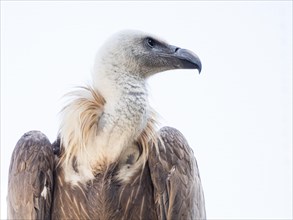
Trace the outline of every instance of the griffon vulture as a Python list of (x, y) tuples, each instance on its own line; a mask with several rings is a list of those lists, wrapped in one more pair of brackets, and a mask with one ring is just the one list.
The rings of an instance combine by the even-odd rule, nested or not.
[(161, 219), (205, 219), (205, 212), (204, 197), (197, 163), (192, 150), (181, 133), (172, 127), (165, 127), (156, 132), (155, 113), (149, 105), (146, 81), (150, 76), (163, 71), (175, 69), (197, 69), (201, 72), (201, 63), (198, 57), (191, 51), (170, 45), (154, 36), (138, 31), (127, 30), (119, 32), (109, 39), (100, 49), (95, 60), (91, 85), (80, 88), (69, 95), (71, 99), (62, 111), (60, 128), (57, 140), (52, 145), (45, 135), (38, 131), (31, 131), (23, 135), (17, 143), (12, 156), (9, 170), (8, 201), (8, 218), (19, 219), (95, 219), (102, 220), (123, 219), (127, 220), (148, 219), (152, 220)]

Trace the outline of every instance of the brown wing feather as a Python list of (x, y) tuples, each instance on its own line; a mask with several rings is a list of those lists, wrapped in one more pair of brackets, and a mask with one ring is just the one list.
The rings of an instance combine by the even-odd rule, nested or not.
[(54, 155), (52, 146), (47, 137), (39, 131), (32, 131), (24, 134), (18, 142), (12, 155), (9, 171), (8, 194), (7, 198), (8, 212), (8, 219), (50, 219), (50, 211), (52, 198), (53, 184), (53, 177)]
[(199, 174), (197, 163), (192, 150), (189, 146), (183, 135), (176, 129), (168, 127), (165, 127), (160, 130), (160, 136), (162, 140), (158, 147), (159, 151), (158, 153), (154, 148), (150, 153), (149, 160), (149, 165), (151, 173), (152, 182), (154, 186), (154, 191), (157, 214), (160, 219), (205, 219), (206, 217), (203, 191)]

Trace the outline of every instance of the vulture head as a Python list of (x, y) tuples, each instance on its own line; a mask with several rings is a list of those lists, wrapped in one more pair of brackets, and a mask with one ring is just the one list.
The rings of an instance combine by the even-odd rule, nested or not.
[(167, 70), (180, 69), (198, 69), (199, 73), (201, 70), (201, 62), (197, 55), (190, 51), (179, 47), (168, 44), (167, 42), (150, 34), (135, 30), (124, 30), (115, 34), (107, 40), (98, 52), (95, 63), (94, 70), (94, 81), (96, 77), (95, 75), (103, 77), (103, 74), (107, 74), (108, 70), (116, 70), (116, 73), (130, 75), (140, 78), (143, 80), (154, 74)]

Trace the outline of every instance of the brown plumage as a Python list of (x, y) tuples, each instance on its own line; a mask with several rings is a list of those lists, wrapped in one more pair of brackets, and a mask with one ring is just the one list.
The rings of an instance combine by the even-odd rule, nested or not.
[[(126, 32), (121, 33), (105, 47), (107, 51), (101, 51), (102, 59), (98, 58), (96, 66), (99, 70), (92, 86), (84, 87), (70, 94), (72, 98), (62, 112), (62, 117), (58, 139), (52, 145), (45, 135), (37, 131), (32, 131), (23, 135), (16, 145), (11, 160), (8, 189), (8, 218), (47, 219), (98, 219), (102, 220), (123, 219), (205, 219), (204, 198), (197, 163), (192, 151), (182, 134), (174, 128), (165, 127), (156, 132), (155, 112), (148, 105), (144, 79), (157, 72), (177, 68), (201, 68), (201, 64), (195, 55), (186, 50), (171, 46), (162, 41), (153, 40), (150, 36), (140, 32)], [(117, 71), (116, 64), (112, 59), (117, 52), (124, 58), (119, 61), (119, 73), (115, 75)], [(153, 52), (155, 42), (159, 45), (155, 51), (161, 59)], [(130, 44), (133, 49), (123, 53)], [(124, 59), (128, 59), (126, 69)], [(119, 51), (117, 47), (125, 48)]]
[[(137, 172), (127, 184), (122, 184), (114, 177), (117, 173), (117, 164), (112, 164), (102, 173), (98, 174), (94, 180), (89, 182), (85, 185), (81, 184), (74, 187), (64, 181), (64, 174), (62, 169), (57, 166), (58, 162), (54, 160), (53, 149), (46, 136), (36, 131), (27, 133), (19, 141), (13, 154), (10, 170), (8, 216), (17, 219), (51, 219), (71, 219), (175, 219), (200, 219), (205, 217), (204, 200), (197, 164), (192, 151), (181, 133), (175, 129), (165, 126), (159, 133), (164, 144), (159, 141), (159, 155), (152, 145), (146, 164), (143, 169)], [(41, 194), (46, 184), (48, 191), (46, 200)], [(41, 163), (40, 167), (35, 167), (35, 163)], [(15, 195), (20, 189), (21, 193)], [(22, 155), (17, 154), (22, 151)]]

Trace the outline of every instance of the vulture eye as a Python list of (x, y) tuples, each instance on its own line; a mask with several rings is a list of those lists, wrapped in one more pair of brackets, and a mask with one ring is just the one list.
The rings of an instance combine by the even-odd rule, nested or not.
[(147, 45), (152, 48), (155, 46), (155, 40), (154, 40), (151, 38), (147, 38), (146, 41)]

